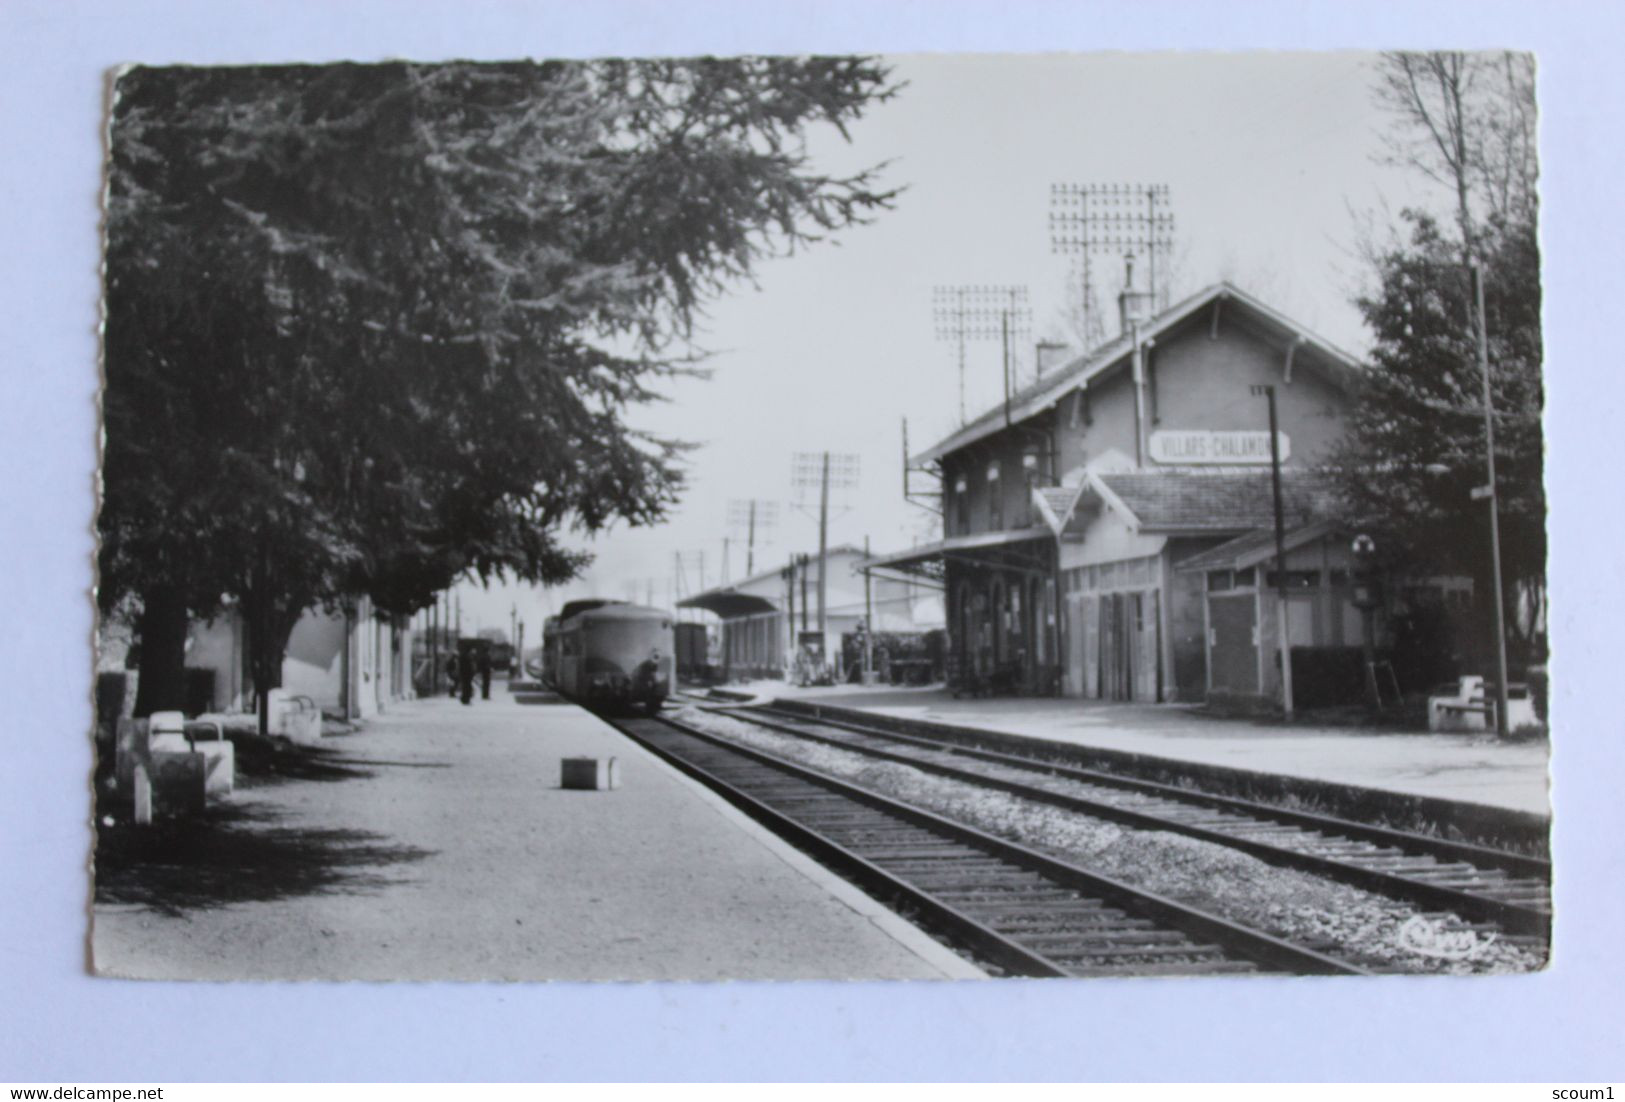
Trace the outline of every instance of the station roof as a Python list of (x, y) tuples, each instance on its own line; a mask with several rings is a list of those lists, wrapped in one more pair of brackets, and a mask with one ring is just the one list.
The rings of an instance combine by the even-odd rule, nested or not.
[[(1262, 328), (1315, 353), (1314, 363), (1333, 384), (1349, 390), (1360, 373), (1360, 363), (1353, 357), (1230, 283), (1222, 281), (1194, 294), (1146, 320), (1140, 330), (1141, 341), (1153, 340), (1187, 320), (1191, 315), (1215, 303), (1237, 307)], [(1009, 419), (1014, 422), (1024, 421), (1055, 405), (1076, 388), (1126, 362), (1133, 352), (1131, 337), (1125, 333), (1090, 350), (1016, 393), (1010, 400)], [(909, 461), (915, 465), (925, 465), (1006, 428), (1005, 405), (1003, 401)]]
[[(1142, 532), (1176, 534), (1231, 534), (1274, 526), (1272, 477), (1267, 467), (1245, 472), (1141, 471), (1090, 474), (1090, 484), (1102, 498)], [(1287, 468), (1281, 471), (1283, 513), (1287, 525), (1296, 527), (1334, 514), (1337, 492), (1331, 478), (1323, 471)]]
[[(1183, 572), (1201, 572), (1210, 570), (1243, 569), (1272, 559), (1275, 555), (1274, 529), (1272, 525), (1257, 529), (1179, 562), (1174, 569)], [(1284, 548), (1289, 551), (1323, 538), (1335, 530), (1329, 521), (1318, 521), (1289, 530), (1283, 536)]]
[(1003, 563), (1011, 556), (1007, 553), (1033, 540), (1053, 538), (1049, 529), (1041, 525), (1027, 528), (976, 533), (952, 537), (891, 554), (872, 557), (861, 564), (865, 570), (886, 569), (939, 577), (942, 565), (947, 559), (958, 558), (995, 564), (1022, 565), (1018, 562)]

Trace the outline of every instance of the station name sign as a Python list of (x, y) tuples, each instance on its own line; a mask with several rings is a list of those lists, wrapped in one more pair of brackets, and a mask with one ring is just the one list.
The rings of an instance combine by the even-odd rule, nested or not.
[[(1269, 432), (1265, 431), (1239, 431), (1166, 430), (1153, 432), (1150, 437), (1150, 454), (1153, 461), (1166, 464), (1267, 464), (1271, 461)], [(1291, 456), (1288, 434), (1277, 433), (1280, 458), (1283, 462)]]

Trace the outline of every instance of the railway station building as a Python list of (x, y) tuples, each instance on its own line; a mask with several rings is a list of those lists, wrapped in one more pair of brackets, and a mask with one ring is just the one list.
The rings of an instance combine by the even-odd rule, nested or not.
[[(784, 677), (799, 643), (818, 633), (819, 558), (815, 554), (792, 556), (788, 562), (680, 600), (677, 608), (715, 614), (721, 634), (722, 675), (728, 680)], [(935, 586), (907, 577), (872, 578), (866, 595), (863, 563), (868, 556), (861, 547), (844, 545), (828, 549), (824, 557), (825, 583), (824, 633), (816, 642), (824, 654), (836, 659), (842, 652), (842, 637), (855, 632), (872, 609), (872, 631), (908, 633), (943, 627), (942, 601)]]
[(1334, 525), (1334, 492), (1323, 466), (1341, 437), (1360, 367), (1354, 359), (1232, 284), (1221, 282), (1153, 314), (1147, 294), (1130, 291), (1120, 297), (1121, 334), (1026, 387), (913, 458), (909, 466), (940, 481), (944, 535), (932, 544), (868, 560), (883, 575), (927, 577), (942, 585), (946, 598), (951, 674), (960, 684), (997, 692), (1056, 692), (1084, 698), (1144, 701), (1191, 701), (1227, 696), (1280, 699), (1269, 410), (1260, 386), (1274, 387), (1286, 530), (1289, 638), (1294, 648), (1358, 648), (1365, 626), (1354, 600), (1350, 539)]
[[(302, 615), (290, 633), (281, 673), (282, 688), (292, 694), (309, 698), (315, 707), (350, 718), (365, 718), (384, 712), (390, 704), (415, 698), (411, 665), (413, 635), (409, 618), (377, 616), (370, 600), (362, 595), (349, 612), (311, 608)], [(252, 680), (248, 668), (247, 627), (241, 616), (230, 610), (212, 620), (193, 624), (188, 637), (187, 666), (212, 671), (212, 695), (205, 710), (241, 710), (253, 706)]]

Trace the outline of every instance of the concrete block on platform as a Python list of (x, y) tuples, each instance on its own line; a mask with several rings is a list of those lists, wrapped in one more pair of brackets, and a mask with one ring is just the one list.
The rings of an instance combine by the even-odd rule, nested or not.
[(272, 689), (268, 695), (268, 728), (271, 734), (287, 738), (291, 742), (302, 745), (320, 744), (322, 736), (322, 717), (320, 709), (310, 697), (291, 693), (281, 689)]
[(134, 791), (136, 766), (147, 757), (150, 737), (148, 721), (144, 719), (122, 718), (117, 723), (115, 742), (115, 784), (121, 792)]
[(156, 713), (149, 719), (121, 719), (116, 732), (115, 781), (120, 792), (130, 793), (146, 816), (138, 815), (138, 821), (148, 822), (153, 812), (187, 812), (201, 808), (208, 798), (232, 794), (235, 786), (235, 748), (218, 726), (209, 725), (216, 738), (195, 741), (192, 736), (195, 725), (176, 718), (180, 713)]
[(579, 790), (612, 790), (619, 787), (619, 764), (616, 758), (573, 757), (561, 759), (561, 788)]
[(204, 760), (205, 797), (212, 798), (230, 795), (235, 789), (235, 746), (228, 741), (221, 740), (212, 742), (198, 741), (193, 751)]
[(172, 814), (189, 814), (202, 811), (206, 805), (208, 765), (205, 755), (196, 752), (154, 750), (149, 753), (151, 796), (155, 812)]

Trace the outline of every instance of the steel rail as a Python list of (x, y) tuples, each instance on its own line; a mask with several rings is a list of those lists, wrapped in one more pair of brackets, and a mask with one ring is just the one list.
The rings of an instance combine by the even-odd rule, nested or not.
[[(1364, 969), (1171, 899), (1089, 871), (1081, 867), (889, 797), (815, 769), (663, 716), (654, 719), (610, 720), (614, 726), (667, 761), (719, 791), (727, 799), (775, 829), (784, 824), (796, 840), (844, 870), (855, 870), (866, 886), (877, 885), (881, 893), (904, 899), (932, 915), (944, 915), (968, 940), (990, 938), (1011, 941), (923, 889), (861, 857), (804, 824), (750, 796), (710, 772), (653, 742), (636, 729), (646, 724), (658, 724), (708, 746), (770, 768), (1031, 871), (1072, 890), (1082, 892), (1189, 936), (1209, 940), (1224, 951), (1267, 967), (1303, 974), (1367, 974)], [(1049, 960), (1066, 975), (1074, 972)]]
[[(844, 730), (1019, 767), (1037, 767), (1076, 779), (1270, 819), (1317, 830), (1331, 831), (1378, 844), (1415, 848), (1439, 856), (1501, 869), (1519, 876), (1550, 881), (1551, 868), (1549, 860), (1485, 846), (1196, 790), (1031, 756), (986, 749), (954, 741), (953, 735), (935, 739), (882, 727), (888, 717), (876, 716), (871, 726), (821, 714), (807, 715), (779, 708), (774, 704), (754, 704), (729, 707), (712, 701), (703, 706), (729, 714), (760, 713), (803, 722), (814, 722)], [(969, 739), (983, 733), (973, 728), (955, 728)], [(1005, 739), (1021, 737), (990, 731), (987, 736)]]
[[(1500, 925), (1505, 931), (1550, 940), (1551, 913), (1475, 892), (1242, 836), (1234, 833), (1068, 793), (1062, 793), (806, 730), (802, 725), (824, 726), (837, 730), (1076, 781), (1099, 784), (1195, 806), (1211, 807), (1296, 827), (1325, 831), (1376, 843), (1375, 837), (1359, 837), (1358, 824), (1222, 797), (1019, 756), (961, 746), (824, 718), (774, 712), (771, 720), (760, 713), (771, 709), (727, 709), (723, 714), (789, 735), (908, 766), (1141, 829), (1165, 830), (1248, 853), (1268, 863), (1334, 879), (1373, 892)], [(1434, 858), (1427, 845), (1435, 840), (1371, 827), (1389, 845), (1400, 844), (1386, 839), (1399, 833), (1409, 848)], [(1234, 827), (1245, 832), (1244, 822)]]

